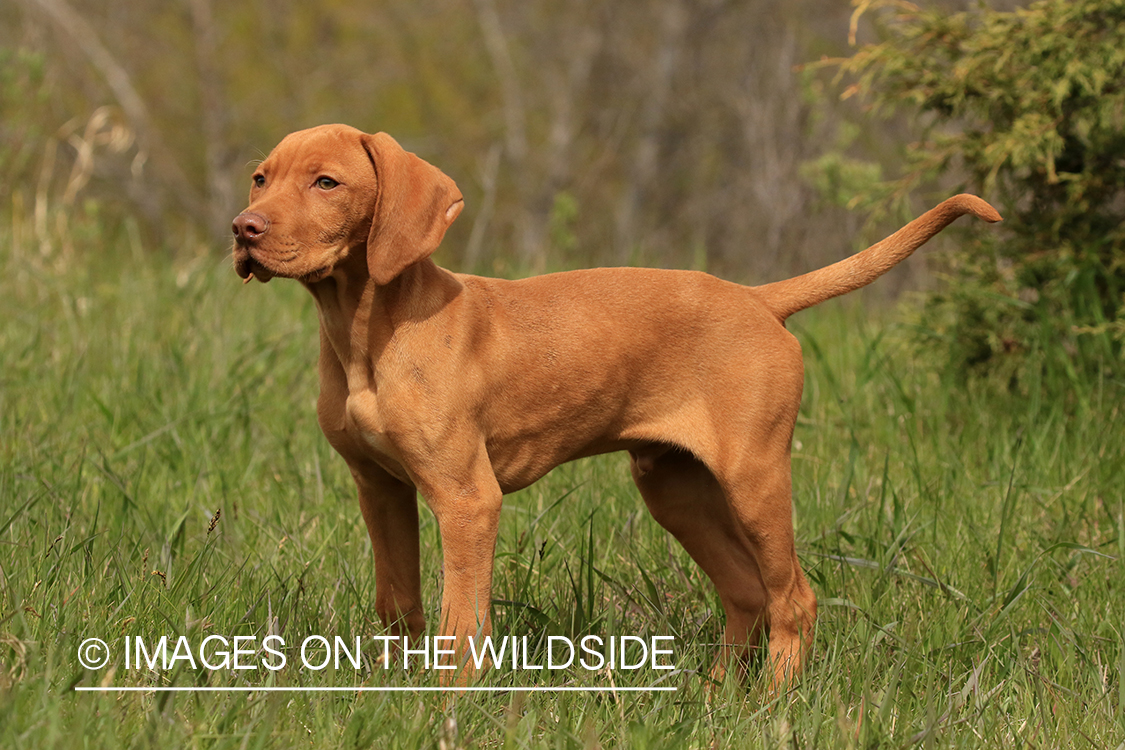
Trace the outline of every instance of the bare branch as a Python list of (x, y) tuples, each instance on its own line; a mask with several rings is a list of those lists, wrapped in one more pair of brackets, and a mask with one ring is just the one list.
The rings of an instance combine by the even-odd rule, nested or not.
[[(200, 215), (200, 202), (179, 166), (163, 144), (152, 123), (148, 108), (125, 69), (108, 50), (85, 19), (64, 0), (20, 0), (25, 4), (47, 15), (53, 23), (74, 41), (78, 48), (106, 82), (137, 136), (138, 153), (133, 163), (141, 166), (150, 157), (176, 186), (174, 194), (184, 210), (193, 215)], [(137, 191), (139, 205), (152, 219), (160, 216), (160, 196), (150, 189)], [(136, 179), (142, 179), (141, 170), (134, 170)]]

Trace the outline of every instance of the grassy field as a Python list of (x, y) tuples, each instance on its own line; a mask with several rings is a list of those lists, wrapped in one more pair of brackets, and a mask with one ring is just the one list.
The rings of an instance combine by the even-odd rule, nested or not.
[[(968, 386), (910, 350), (900, 318), (850, 300), (803, 313), (790, 323), (805, 347), (807, 377), (793, 461), (798, 551), (821, 604), (815, 649), (802, 680), (786, 695), (770, 700), (758, 676), (709, 688), (705, 676), (722, 624), (717, 596), (684, 552), (647, 516), (620, 455), (565, 466), (506, 502), (496, 564), (496, 630), (504, 634), (675, 635), (675, 671), (497, 673), (486, 685), (672, 686), (677, 692), (529, 693), (91, 693), (73, 689), (94, 686), (435, 686), (434, 671), (383, 670), (373, 659), (340, 670), (300, 668), (293, 645), (309, 634), (371, 637), (383, 631), (373, 619), (373, 564), (349, 475), (315, 425), (317, 321), (310, 297), (294, 283), (244, 286), (216, 255), (178, 259), (91, 240), (48, 258), (0, 231), (0, 746), (7, 748), (330, 748), (1011, 747), (1124, 747), (1125, 733), (1125, 388), (1120, 364), (1019, 396)], [(280, 671), (125, 668), (124, 637), (284, 636), (290, 664)], [(436, 524), (422, 512), (423, 580), (431, 624), (438, 606), (440, 553)], [(83, 669), (78, 645), (91, 636), (108, 641), (113, 658), (102, 670)]]

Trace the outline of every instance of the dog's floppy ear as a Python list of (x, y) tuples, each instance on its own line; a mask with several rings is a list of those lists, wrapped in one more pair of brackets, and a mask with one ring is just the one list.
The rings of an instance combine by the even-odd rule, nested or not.
[(371, 277), (377, 284), (386, 285), (409, 266), (427, 257), (436, 250), (448, 228), (463, 208), (463, 198), (454, 181), (438, 169), (415, 155), (406, 151), (390, 136), (383, 132), (364, 136), (364, 146), (370, 156), (376, 172), (377, 192), (373, 218), (367, 245), (368, 266)]

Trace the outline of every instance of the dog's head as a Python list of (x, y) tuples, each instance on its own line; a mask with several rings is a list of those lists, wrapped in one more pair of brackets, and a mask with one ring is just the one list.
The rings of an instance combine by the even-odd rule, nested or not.
[(277, 275), (314, 284), (330, 275), (361, 248), (366, 254), (368, 273), (377, 284), (388, 284), (407, 267), (429, 256), (438, 246), (447, 229), (463, 208), (463, 199), (454, 181), (435, 167), (401, 148), (394, 139), (383, 133), (370, 135), (345, 125), (326, 125), (290, 134), (262, 162), (253, 175), (249, 207), (233, 221), (235, 271), (245, 280), (255, 277), (264, 282)]

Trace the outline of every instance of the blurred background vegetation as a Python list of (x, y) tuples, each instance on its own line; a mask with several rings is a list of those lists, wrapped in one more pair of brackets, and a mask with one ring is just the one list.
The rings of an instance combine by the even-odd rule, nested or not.
[(185, 235), (224, 251), (231, 219), (244, 205), (251, 166), (288, 132), (326, 122), (346, 122), (368, 131), (385, 130), (454, 177), (466, 194), (468, 210), (442, 252), (451, 267), (497, 273), (632, 262), (708, 268), (747, 279), (807, 269), (847, 251), (856, 225), (819, 202), (816, 188), (801, 176), (801, 164), (822, 153), (833, 134), (835, 94), (803, 78), (795, 66), (847, 50), (848, 0), (801, 0), (786, 4), (748, 0), (639, 0), (635, 2), (511, 0), (341, 0), (312, 4), (292, 0), (133, 2), (98, 0), (19, 0), (1, 7), (0, 201), (37, 219), (40, 240), (46, 225), (96, 211), (103, 222), (136, 221), (148, 245), (182, 246)]
[(941, 349), (958, 372), (1000, 372), (1007, 386), (1028, 382), (1027, 367), (1044, 367), (1039, 337), (1064, 338), (1063, 359), (1078, 355), (1093, 335), (1095, 366), (1120, 362), (1122, 332), (1123, 102), (1123, 4), (1118, 0), (1024, 3), (933, 2), (924, 7), (888, 0), (659, 0), (546, 2), (542, 0), (331, 0), (313, 4), (289, 0), (214, 1), (18, 0), (0, 5), (0, 215), (11, 221), (16, 251), (63, 258), (73, 252), (160, 252), (225, 257), (231, 218), (243, 207), (251, 166), (288, 132), (329, 121), (386, 131), (452, 176), (466, 195), (467, 209), (439, 253), (439, 261), (456, 270), (512, 275), (588, 265), (639, 264), (699, 268), (746, 283), (769, 281), (824, 265), (857, 250), (959, 188), (981, 193), (1009, 217), (1001, 231), (962, 228), (876, 286), (876, 294), (931, 290), (916, 321), (922, 346)]
[[(586, 264), (708, 265), (723, 273), (746, 276), (814, 266), (838, 217), (809, 224), (815, 193), (799, 174), (801, 163), (820, 152), (813, 103), (794, 66), (845, 47), (849, 5), (840, 0), (776, 3), (742, 0), (645, 0), (636, 2), (511, 0), (340, 0), (311, 4), (293, 0), (134, 2), (94, 0), (21, 0), (3, 5), (0, 38), (3, 62), (0, 199), (44, 224), (58, 221), (57, 212), (98, 211), (103, 221), (135, 219), (148, 240), (176, 245), (185, 232), (221, 252), (228, 240), (230, 219), (243, 207), (252, 164), (289, 132), (325, 122), (345, 122), (371, 132), (383, 129), (454, 177), (466, 195), (468, 210), (443, 250), (442, 260), (452, 267), (494, 273), (535, 271)], [(846, 234), (832, 233), (836, 254), (847, 248)]]

